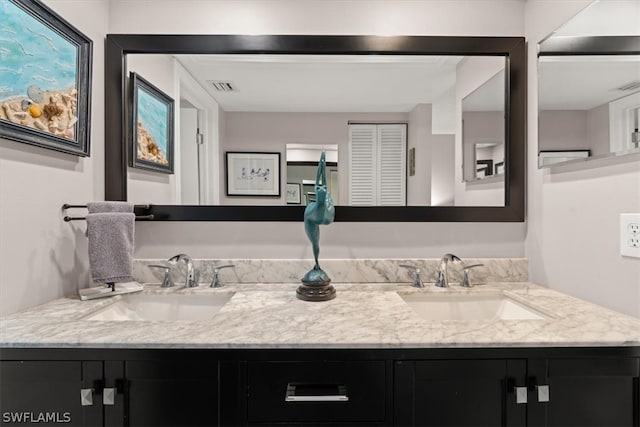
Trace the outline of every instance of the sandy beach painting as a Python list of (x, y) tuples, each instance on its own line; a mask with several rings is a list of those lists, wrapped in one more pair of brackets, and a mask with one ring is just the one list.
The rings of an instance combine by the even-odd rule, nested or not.
[(167, 173), (173, 173), (173, 153), (174, 139), (173, 135), (174, 109), (174, 103), (173, 99), (136, 73), (132, 72), (130, 77), (132, 92), (132, 127), (131, 131), (133, 152), (131, 166), (133, 167)]
[(73, 154), (85, 156), (89, 154), (88, 126), (91, 47), (91, 41), (38, 1), (12, 0), (0, 0), (0, 135), (7, 138)]

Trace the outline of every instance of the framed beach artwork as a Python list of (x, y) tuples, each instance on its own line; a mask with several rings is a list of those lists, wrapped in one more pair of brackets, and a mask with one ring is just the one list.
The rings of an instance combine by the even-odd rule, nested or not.
[(130, 135), (132, 151), (130, 166), (169, 174), (173, 174), (174, 170), (174, 100), (135, 72), (130, 72), (131, 96), (131, 106)]
[(229, 196), (267, 196), (280, 197), (280, 152), (226, 152), (225, 166), (226, 166), (226, 181), (227, 186), (226, 193)]
[(0, 10), (2, 35), (0, 39), (0, 137), (79, 156), (90, 156), (90, 112), (92, 41), (38, 0), (0, 0)]
[(286, 204), (301, 204), (301, 185), (298, 183), (286, 183)]

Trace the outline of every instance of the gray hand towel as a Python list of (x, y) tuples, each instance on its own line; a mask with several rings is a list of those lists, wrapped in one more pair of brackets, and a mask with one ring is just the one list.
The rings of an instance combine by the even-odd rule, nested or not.
[(89, 260), (92, 278), (95, 282), (112, 283), (132, 281), (133, 264), (134, 230), (135, 215), (131, 213), (111, 212), (109, 213), (91, 213), (86, 216), (87, 226)]
[(133, 212), (133, 204), (126, 202), (108, 201), (103, 202), (91, 202), (87, 203), (88, 212), (91, 213), (118, 212)]

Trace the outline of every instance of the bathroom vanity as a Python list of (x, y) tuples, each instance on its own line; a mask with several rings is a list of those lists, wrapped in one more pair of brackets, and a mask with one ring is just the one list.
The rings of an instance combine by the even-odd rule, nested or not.
[[(26, 413), (68, 417), (71, 425), (378, 425), (639, 426), (640, 321), (528, 282), (497, 282), (466, 289), (456, 285), (442, 290), (431, 285), (419, 290), (407, 284), (335, 284), (339, 295), (332, 301), (314, 304), (296, 299), (295, 284), (243, 284), (191, 289), (149, 286), (140, 294), (90, 301), (66, 298), (1, 319), (1, 410), (3, 418)], [(166, 309), (174, 298), (190, 310)], [(162, 310), (166, 320), (152, 320)], [(185, 315), (204, 318), (185, 320)]]

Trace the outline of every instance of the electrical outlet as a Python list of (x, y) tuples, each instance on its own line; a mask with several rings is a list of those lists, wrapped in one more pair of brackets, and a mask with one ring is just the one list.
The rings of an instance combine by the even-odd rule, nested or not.
[(620, 254), (624, 256), (640, 258), (640, 214), (620, 214)]

